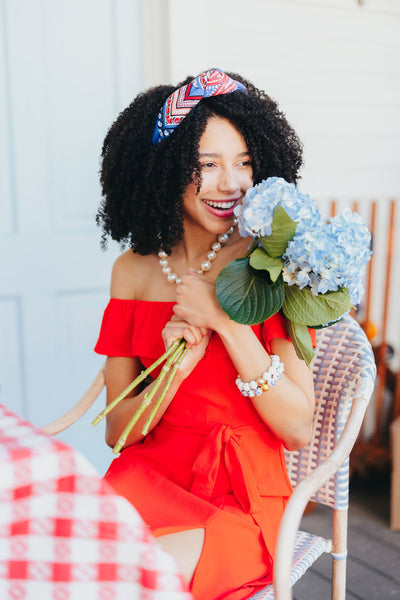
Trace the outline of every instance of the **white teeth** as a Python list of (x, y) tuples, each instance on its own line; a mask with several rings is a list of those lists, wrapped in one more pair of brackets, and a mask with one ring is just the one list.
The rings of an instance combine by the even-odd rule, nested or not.
[(206, 200), (204, 202), (208, 205), (215, 208), (224, 209), (229, 209), (233, 207), (235, 205), (236, 201), (222, 202), (214, 202)]

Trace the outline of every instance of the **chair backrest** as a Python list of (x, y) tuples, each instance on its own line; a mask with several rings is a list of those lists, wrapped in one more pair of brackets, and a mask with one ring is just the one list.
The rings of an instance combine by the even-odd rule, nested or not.
[[(289, 477), (294, 487), (330, 455), (340, 437), (349, 414), (353, 398), (358, 397), (369, 399), (373, 389), (376, 370), (372, 348), (365, 334), (358, 323), (351, 317), (347, 315), (343, 320), (332, 326), (317, 331), (317, 345), (313, 368), (316, 399), (316, 406), (314, 416), (314, 439), (303, 449), (293, 452), (285, 452)], [(340, 469), (316, 493), (312, 500), (339, 509), (346, 509), (348, 505), (349, 460), (347, 459)]]

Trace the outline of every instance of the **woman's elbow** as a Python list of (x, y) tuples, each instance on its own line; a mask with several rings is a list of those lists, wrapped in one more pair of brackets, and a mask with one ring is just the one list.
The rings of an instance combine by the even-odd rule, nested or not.
[(313, 428), (312, 423), (308, 425), (303, 427), (296, 428), (296, 430), (294, 431), (283, 440), (284, 445), (287, 450), (292, 451), (299, 450), (304, 447), (312, 441), (313, 435)]
[(106, 427), (105, 436), (105, 441), (108, 446), (112, 448), (117, 444), (118, 438), (115, 434), (111, 429), (111, 428)]
[[(120, 434), (122, 433), (123, 428), (118, 430), (114, 427), (108, 426), (107, 424), (105, 432), (105, 441), (108, 446), (112, 448), (116, 445), (120, 438)], [(144, 436), (139, 432), (132, 431), (130, 434), (124, 445), (125, 448), (138, 442), (142, 440)]]
[(123, 427), (116, 427), (112, 421), (108, 416), (105, 431), (105, 441), (108, 446), (112, 448), (116, 445), (118, 441), (123, 430)]

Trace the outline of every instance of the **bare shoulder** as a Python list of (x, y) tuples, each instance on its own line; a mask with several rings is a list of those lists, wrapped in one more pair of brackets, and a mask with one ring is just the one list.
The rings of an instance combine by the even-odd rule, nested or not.
[(135, 253), (130, 248), (119, 256), (114, 263), (112, 271), (110, 294), (112, 298), (131, 299), (137, 299), (146, 277), (153, 261), (152, 256), (145, 256)]

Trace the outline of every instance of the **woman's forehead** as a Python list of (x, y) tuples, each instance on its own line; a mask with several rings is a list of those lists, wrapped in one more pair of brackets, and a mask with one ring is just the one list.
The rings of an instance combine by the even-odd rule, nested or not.
[(224, 153), (228, 150), (234, 150), (236, 154), (248, 154), (248, 149), (245, 140), (240, 132), (228, 119), (217, 116), (212, 116), (208, 120), (204, 131), (199, 141), (199, 155), (216, 155)]

